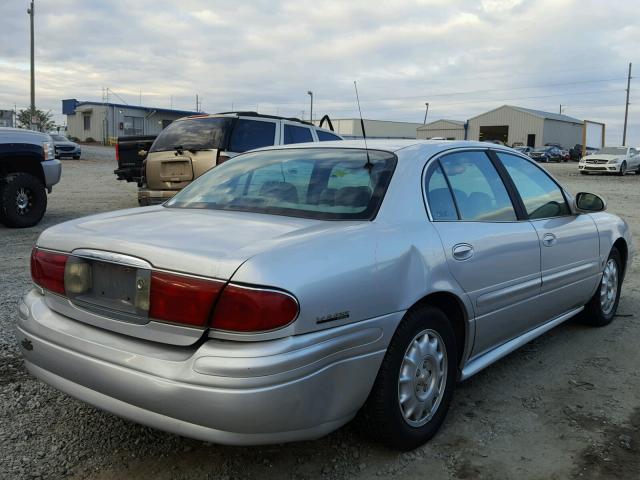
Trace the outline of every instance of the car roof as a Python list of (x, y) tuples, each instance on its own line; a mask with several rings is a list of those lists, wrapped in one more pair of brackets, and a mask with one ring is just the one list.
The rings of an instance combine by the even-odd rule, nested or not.
[(409, 139), (369, 139), (365, 142), (364, 140), (353, 140), (331, 141), (302, 143), (264, 147), (252, 151), (272, 150), (298, 148), (339, 148), (381, 150), (383, 151), (396, 152), (411, 147), (422, 149), (431, 154), (435, 154), (441, 151), (459, 148), (491, 148), (496, 150), (515, 151), (509, 147), (485, 142), (471, 141), (448, 141)]

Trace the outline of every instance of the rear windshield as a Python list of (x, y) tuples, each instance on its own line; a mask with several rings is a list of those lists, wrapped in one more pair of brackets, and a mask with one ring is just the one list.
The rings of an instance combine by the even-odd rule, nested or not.
[(165, 128), (158, 136), (151, 147), (150, 152), (174, 150), (177, 146), (185, 150), (200, 150), (224, 148), (223, 142), (225, 141), (226, 134), (232, 122), (232, 118), (220, 117), (206, 117), (202, 118), (191, 118), (175, 121)]
[(191, 208), (240, 211), (329, 220), (372, 219), (380, 206), (396, 164), (396, 157), (392, 153), (374, 150), (368, 150), (369, 159), (367, 163), (367, 151), (358, 149), (322, 148), (261, 151), (238, 156), (209, 171), (173, 197), (165, 206), (176, 208)]

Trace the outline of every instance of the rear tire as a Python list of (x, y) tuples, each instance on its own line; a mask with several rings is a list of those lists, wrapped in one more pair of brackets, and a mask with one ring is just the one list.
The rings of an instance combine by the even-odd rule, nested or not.
[(605, 265), (599, 287), (585, 307), (580, 319), (584, 323), (592, 326), (601, 327), (610, 324), (615, 316), (618, 307), (622, 282), (622, 273), (623, 271), (622, 258), (618, 250), (613, 247)]
[(370, 395), (358, 416), (358, 424), (369, 436), (393, 449), (406, 451), (419, 447), (435, 435), (443, 422), (451, 402), (457, 371), (457, 348), (454, 332), (448, 319), (442, 311), (429, 305), (410, 310), (399, 325), (390, 343)]
[(580, 174), (585, 175), (586, 175), (589, 173), (585, 171), (580, 171)]
[(12, 228), (24, 228), (36, 225), (42, 218), (46, 210), (47, 202), (47, 195), (44, 186), (40, 180), (34, 176), (27, 173), (13, 173), (0, 180), (0, 222), (6, 226)]
[(80, 155), (73, 155), (73, 159), (77, 160), (80, 159)]

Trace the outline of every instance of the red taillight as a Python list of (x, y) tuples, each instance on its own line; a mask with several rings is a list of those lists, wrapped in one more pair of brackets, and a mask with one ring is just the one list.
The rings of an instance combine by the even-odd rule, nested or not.
[(115, 145), (115, 157), (118, 164), (119, 164), (119, 145), (117, 142)]
[(34, 283), (47, 290), (63, 295), (65, 294), (64, 277), (65, 267), (68, 257), (68, 255), (41, 250), (34, 248), (31, 255), (31, 273)]
[(152, 272), (151, 276), (150, 297), (149, 318), (201, 327), (205, 326), (209, 318), (215, 300), (224, 286), (224, 282), (202, 279), (163, 272)]
[(243, 332), (255, 332), (271, 330), (285, 326), (294, 321), (298, 314), (298, 303), (294, 297), (286, 293), (274, 290), (245, 287), (229, 284), (224, 290), (215, 309), (211, 326), (216, 329)]

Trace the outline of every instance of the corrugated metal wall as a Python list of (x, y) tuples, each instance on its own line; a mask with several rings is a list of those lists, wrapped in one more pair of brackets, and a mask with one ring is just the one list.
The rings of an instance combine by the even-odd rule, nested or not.
[(508, 146), (518, 142), (527, 145), (527, 135), (532, 134), (536, 134), (535, 143), (536, 147), (543, 145), (544, 119), (509, 107), (505, 106), (478, 116), (469, 120), (468, 140), (479, 140), (480, 126), (509, 126), (508, 135)]
[[(416, 139), (416, 129), (423, 124), (418, 123), (375, 120), (364, 119), (366, 133), (368, 138), (397, 138)], [(362, 133), (361, 125), (359, 119), (337, 119), (332, 121), (335, 131), (346, 138), (362, 138)]]
[(464, 140), (465, 131), (464, 130), (464, 126), (462, 125), (444, 120), (438, 120), (417, 128), (417, 139), (427, 139), (435, 137), (441, 137), (456, 140)]
[(543, 133), (544, 143), (557, 143), (567, 149), (572, 148), (574, 145), (583, 143), (582, 142), (583, 125), (548, 119), (544, 119), (544, 131)]

